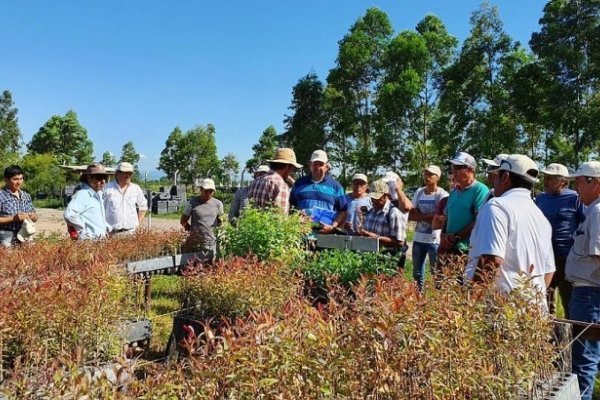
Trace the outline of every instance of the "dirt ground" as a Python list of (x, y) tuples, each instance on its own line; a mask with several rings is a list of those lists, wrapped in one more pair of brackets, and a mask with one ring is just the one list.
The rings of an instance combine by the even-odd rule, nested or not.
[[(62, 235), (67, 236), (67, 232), (66, 225), (63, 218), (63, 211), (61, 210), (41, 208), (37, 209), (38, 219), (36, 226), (37, 233), (45, 236), (53, 233), (57, 233)], [(151, 229), (165, 230), (178, 229), (180, 228), (179, 221), (174, 219), (160, 219), (152, 217), (151, 219), (150, 226)], [(149, 227), (149, 219), (147, 213), (146, 217), (142, 223), (142, 227), (147, 228)]]

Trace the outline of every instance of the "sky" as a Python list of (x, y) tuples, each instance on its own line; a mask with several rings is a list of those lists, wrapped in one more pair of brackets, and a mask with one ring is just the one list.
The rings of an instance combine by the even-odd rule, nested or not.
[[(94, 144), (94, 155), (98, 161), (106, 150), (120, 157), (122, 145), (131, 140), (142, 157), (139, 164), (140, 171), (156, 179), (159, 155), (170, 132), (177, 126), (185, 131), (199, 125), (214, 124), (219, 158), (232, 152), (243, 165), (252, 154), (251, 147), (270, 124), (281, 134), (284, 130), (283, 118), (290, 113), (293, 86), (309, 72), (315, 72), (324, 83), (337, 57), (338, 43), (369, 7), (377, 7), (386, 12), (396, 33), (413, 28), (429, 13), (438, 16), (460, 43), (470, 34), (469, 18), (482, 2), (473, 0), (395, 0), (383, 1), (333, 0), (137, 1), (109, 0), (88, 1), (0, 0), (3, 34), (3, 41), (0, 53), (0, 90), (10, 90), (18, 111), (19, 124), (25, 144), (51, 116), (74, 110)], [(490, 3), (498, 6), (505, 31), (526, 46), (533, 32), (538, 31), (545, 0), (497, 0)]]

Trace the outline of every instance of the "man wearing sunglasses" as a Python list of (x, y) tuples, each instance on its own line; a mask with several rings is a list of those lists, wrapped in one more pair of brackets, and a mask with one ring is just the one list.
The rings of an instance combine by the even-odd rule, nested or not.
[[(574, 243), (567, 257), (565, 271), (566, 277), (573, 285), (569, 310), (570, 318), (575, 320), (598, 323), (600, 319), (600, 161), (590, 161), (580, 165), (575, 174), (571, 176), (575, 181), (575, 185), (581, 201), (587, 207), (584, 212), (585, 219), (576, 230), (574, 236)], [(600, 360), (600, 341), (580, 338), (573, 343), (572, 352), (573, 372), (578, 375), (579, 387), (582, 394), (582, 399), (591, 399)], [(581, 332), (581, 328), (574, 327), (574, 336)]]

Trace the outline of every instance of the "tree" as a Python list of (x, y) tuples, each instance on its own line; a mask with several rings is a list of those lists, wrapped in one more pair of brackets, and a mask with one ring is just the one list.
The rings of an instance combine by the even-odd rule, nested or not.
[(123, 145), (122, 150), (121, 157), (119, 162), (127, 162), (133, 165), (134, 169), (134, 174), (137, 181), (141, 179), (140, 171), (139, 173), (138, 163), (140, 159), (140, 154), (136, 150), (132, 141), (128, 141), (127, 143)]
[(16, 161), (20, 147), (22, 136), (18, 124), (18, 118), (17, 116), (18, 110), (14, 105), (11, 92), (7, 90), (5, 90), (0, 97), (0, 160), (4, 166)]
[(237, 159), (233, 153), (229, 153), (221, 160), (219, 169), (220, 181), (226, 186), (231, 186), (234, 179), (232, 179), (232, 175), (236, 176), (239, 172), (239, 163)]
[(252, 145), (253, 155), (246, 163), (246, 170), (252, 173), (259, 166), (268, 160), (273, 158), (279, 144), (278, 134), (273, 126), (268, 126), (263, 132), (257, 144)]
[(26, 188), (33, 196), (40, 192), (55, 196), (59, 196), (64, 185), (65, 179), (65, 173), (63, 169), (58, 166), (59, 164), (55, 155), (47, 153), (45, 154), (28, 154), (22, 159), (21, 166), (25, 173), (26, 178), (25, 182)]
[(303, 162), (309, 159), (313, 151), (317, 149), (323, 149), (326, 143), (325, 134), (325, 130), (327, 119), (323, 106), (323, 85), (314, 72), (311, 72), (299, 80), (292, 90), (292, 105), (288, 108), (294, 112), (291, 116), (286, 116), (284, 120), (286, 131), (282, 136), (282, 141), (285, 146), (293, 148), (295, 152), (297, 159)]
[(600, 135), (600, 97), (599, 93), (600, 59), (600, 0), (550, 0), (544, 8), (543, 15), (540, 21), (541, 31), (532, 35), (530, 45), (538, 60), (536, 68), (543, 73), (537, 82), (544, 92), (543, 111), (540, 115), (547, 129), (552, 132), (552, 139), (548, 142), (550, 153), (554, 154), (554, 160), (575, 167), (582, 161), (586, 161), (592, 152), (597, 152)]
[(92, 162), (93, 158), (93, 143), (88, 139), (87, 131), (78, 121), (77, 115), (74, 111), (70, 110), (64, 116), (54, 115), (33, 135), (32, 139), (28, 145), (28, 151), (33, 154), (38, 154), (51, 153), (55, 155), (58, 162), (62, 164), (88, 164)]
[(109, 151), (105, 151), (102, 156), (102, 160), (101, 163), (105, 166), (110, 167), (114, 167), (117, 163), (116, 159), (113, 154)]
[(173, 177), (176, 171), (183, 171), (187, 162), (183, 153), (185, 139), (184, 134), (179, 127), (175, 127), (173, 131), (169, 135), (165, 143), (165, 146), (161, 153), (159, 161), (159, 169), (166, 173), (168, 177)]

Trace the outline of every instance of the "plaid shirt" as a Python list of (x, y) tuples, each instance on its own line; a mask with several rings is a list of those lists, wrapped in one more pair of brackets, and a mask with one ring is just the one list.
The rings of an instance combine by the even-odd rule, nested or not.
[(397, 208), (392, 206), (391, 202), (388, 200), (382, 209), (378, 210), (374, 207), (368, 211), (365, 217), (363, 225), (365, 230), (372, 232), (378, 235), (393, 238), (399, 241), (405, 241), (406, 237), (407, 219), (407, 214), (402, 212)]
[[(0, 216), (4, 217), (13, 216), (20, 212), (35, 212), (31, 197), (28, 193), (20, 190), (20, 198), (11, 193), (10, 190), (5, 187), (0, 193)], [(11, 231), (15, 232), (21, 229), (22, 222), (11, 222), (7, 224), (0, 224), (0, 230), (7, 231)]]
[(254, 180), (249, 187), (248, 192), (249, 199), (253, 200), (254, 206), (261, 208), (266, 208), (270, 206), (276, 206), (281, 208), (284, 214), (288, 214), (290, 206), (289, 200), (290, 196), (290, 190), (288, 185), (279, 174), (271, 170), (268, 174)]

